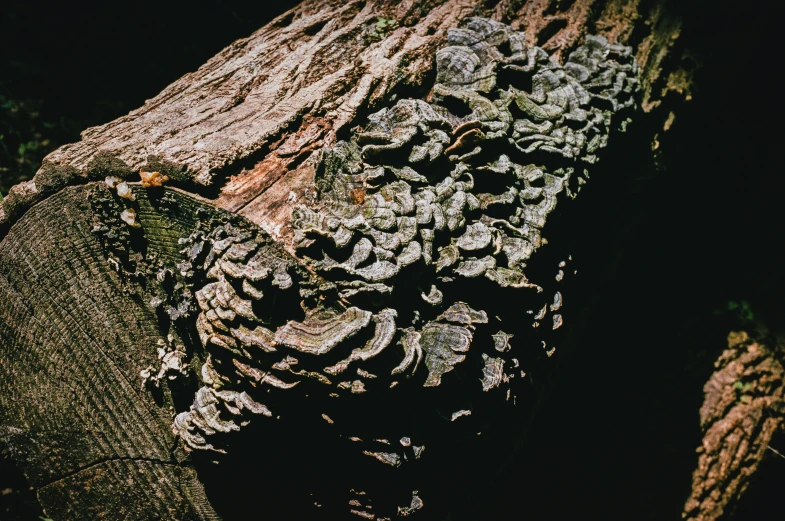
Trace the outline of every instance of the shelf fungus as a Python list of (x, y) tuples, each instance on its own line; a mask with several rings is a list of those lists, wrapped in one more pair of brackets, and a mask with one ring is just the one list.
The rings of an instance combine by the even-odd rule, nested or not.
[(425, 356), (425, 364), (429, 372), (423, 387), (434, 387), (440, 385), (443, 375), (453, 370), (454, 366), (464, 360), (473, 336), (471, 331), (465, 327), (437, 322), (430, 322), (422, 329), (420, 344)]
[(408, 507), (397, 507), (397, 515), (401, 517), (407, 517), (414, 514), (420, 510), (424, 507), (424, 503), (422, 499), (417, 495), (419, 491), (413, 491), (411, 501)]
[[(399, 269), (412, 265), (415, 252), (424, 263), (468, 277), (484, 276), (502, 285), (524, 286), (523, 264), (541, 244), (540, 232), (562, 193), (573, 198), (588, 175), (586, 167), (596, 162), (598, 150), (606, 146), (616, 113), (632, 108), (638, 87), (637, 68), (629, 48), (610, 44), (600, 36), (588, 36), (561, 66), (539, 48), (525, 46), (522, 35), (503, 24), (472, 17), (448, 33), (448, 46), (436, 53), (436, 80), (432, 102), (404, 99), (369, 116), (367, 122), (348, 140), (323, 150), (317, 165), (318, 201), (295, 210), (292, 221), (298, 244), (310, 244), (313, 235), (330, 238), (338, 249), (353, 247), (352, 254), (342, 263), (325, 258), (320, 264), (326, 269), (342, 268), (346, 273), (379, 283), (398, 276)], [(433, 253), (433, 241), (444, 234), (450, 244)], [(362, 202), (352, 195), (358, 189), (363, 189)], [(399, 165), (400, 157), (408, 157), (408, 165)], [(364, 272), (358, 262), (369, 261)]]
[(495, 350), (501, 352), (505, 352), (510, 350), (510, 346), (509, 341), (514, 335), (506, 333), (500, 330), (496, 333), (492, 335)]
[(402, 463), (402, 459), (398, 454), (389, 452), (377, 452), (363, 451), (363, 454), (370, 456), (374, 458), (382, 463), (395, 467), (400, 467)]
[(453, 422), (462, 417), (471, 415), (471, 411), (469, 410), (460, 410), (453, 413), (452, 412), (451, 418), (450, 418)]
[(504, 360), (501, 358), (491, 357), (484, 353), (482, 355), (484, 364), (483, 377), (481, 380), (483, 391), (487, 392), (488, 391), (499, 386), (503, 379), (504, 374), (503, 370), (504, 366)]
[(277, 330), (275, 338), (277, 343), (287, 346), (301, 352), (318, 355), (325, 354), (342, 341), (352, 336), (369, 323), (372, 313), (353, 307), (339, 315), (313, 316), (302, 322), (291, 321)]
[[(476, 335), (484, 335), (483, 345), (504, 356), (511, 351), (508, 332), (489, 333), (487, 313), (455, 300), (461, 282), (479, 281), (503, 291), (542, 292), (542, 287), (528, 279), (525, 265), (545, 242), (541, 231), (560, 200), (576, 197), (612, 132), (634, 105), (638, 70), (629, 48), (610, 44), (601, 37), (589, 36), (561, 65), (542, 49), (526, 45), (522, 34), (501, 23), (471, 17), (447, 33), (447, 46), (435, 54), (436, 81), (430, 100), (402, 99), (372, 114), (345, 140), (318, 151), (315, 162), (316, 195), (302, 200), (290, 216), (296, 245), (309, 271), (252, 227), (229, 223), (196, 231), (183, 241), (181, 273), (202, 273), (205, 281), (194, 293), (198, 305), (197, 330), (204, 347), (234, 361), (223, 365), (249, 381), (285, 390), (305, 379), (355, 394), (379, 388), (390, 389), (406, 379), (434, 388), (467, 357)], [(485, 367), (480, 376), (483, 391), (499, 386), (505, 360), (482, 353)], [(275, 294), (299, 291), (304, 307), (287, 318), (276, 305)], [(398, 290), (414, 284), (419, 295), (413, 309), (401, 309)], [(535, 324), (561, 308), (561, 293), (556, 293), (550, 306), (540, 304)], [(143, 186), (160, 186), (166, 179), (157, 172), (143, 172)], [(390, 359), (387, 372), (371, 371), (363, 364)], [(480, 307), (498, 307), (498, 303), (482, 301), (482, 295), (462, 297)], [(553, 327), (561, 325), (561, 314), (554, 314)], [(321, 303), (308, 298), (333, 294)], [(428, 373), (415, 379), (422, 364)], [(112, 181), (119, 191), (123, 183)]]
[[(214, 447), (205, 440), (204, 435), (210, 435), (220, 432), (226, 433), (240, 429), (233, 417), (241, 416), (244, 409), (256, 414), (261, 414), (268, 417), (272, 415), (268, 408), (253, 400), (246, 392), (224, 391), (218, 391), (209, 387), (202, 387), (197, 391), (194, 403), (188, 412), (181, 413), (176, 416), (172, 428), (173, 432), (186, 442), (186, 449), (199, 449), (223, 451)], [(222, 419), (222, 413), (228, 413), (230, 419)]]
[(172, 338), (169, 342), (159, 339), (157, 346), (158, 359), (160, 363), (158, 370), (153, 366), (149, 366), (141, 371), (140, 374), (142, 381), (141, 386), (143, 390), (147, 384), (151, 383), (156, 387), (160, 387), (160, 381), (166, 378), (173, 380), (179, 375), (187, 376), (188, 365), (186, 361), (187, 354), (183, 345), (174, 343)]
[[(325, 372), (332, 375), (336, 375), (344, 372), (352, 362), (365, 361), (375, 357), (380, 354), (391, 342), (396, 332), (396, 323), (397, 311), (387, 308), (372, 317), (376, 325), (374, 335), (365, 345), (364, 347), (355, 349), (351, 352), (350, 356), (331, 367), (325, 368)], [(358, 368), (358, 374), (365, 375), (367, 378), (370, 374)]]
[[(391, 401), (396, 396), (447, 396), (456, 385), (478, 394), (521, 381), (523, 374), (527, 338), (550, 334), (562, 325), (562, 293), (554, 290), (554, 280), (536, 280), (530, 261), (544, 243), (543, 231), (556, 205), (568, 205), (587, 181), (613, 131), (623, 129), (635, 103), (639, 73), (630, 49), (591, 35), (560, 64), (509, 26), (482, 18), (469, 18), (447, 33), (447, 45), (435, 55), (436, 80), (429, 100), (401, 99), (368, 116), (343, 140), (314, 154), (315, 192), (297, 200), (290, 220), (298, 260), (256, 226), (239, 217), (210, 209), (181, 240), (180, 260), (163, 278), (179, 281), (188, 297), (175, 317), (195, 315), (195, 328), (205, 353), (198, 376), (202, 384), (190, 409), (177, 415), (172, 428), (189, 449), (223, 450), (215, 434), (236, 431), (248, 421), (245, 412), (268, 417), (280, 408), (338, 398), (352, 404), (366, 404), (381, 392)], [(365, 455), (396, 468), (421, 455), (423, 449), (391, 431), (369, 434), (375, 426), (362, 425), (363, 439), (401, 439), (402, 453), (369, 448), (355, 437)], [(320, 408), (314, 416), (344, 437), (370, 415), (347, 415)], [(176, 205), (175, 191), (163, 185), (167, 177), (157, 172), (142, 172), (142, 187), (156, 187)], [(127, 208), (135, 192), (118, 177), (105, 180)], [(111, 217), (133, 227), (137, 217), (126, 209)], [(518, 339), (490, 324), (501, 315)], [(399, 510), (402, 517), (423, 506), (415, 492), (411, 506)], [(466, 404), (457, 406), (447, 421), (470, 414)], [(97, 228), (106, 241), (116, 228)], [(168, 374), (149, 369), (150, 380)], [(451, 429), (474, 423), (464, 418)], [(136, 233), (123, 225), (123, 237)], [(553, 329), (544, 326), (550, 311)], [(157, 308), (167, 299), (156, 295)], [(445, 385), (445, 395), (432, 388)], [(521, 378), (504, 374), (505, 367)]]

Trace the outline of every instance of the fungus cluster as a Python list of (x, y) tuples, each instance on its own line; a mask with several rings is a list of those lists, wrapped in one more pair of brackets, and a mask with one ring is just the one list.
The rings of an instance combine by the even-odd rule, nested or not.
[[(312, 203), (296, 208), (292, 220), (297, 245), (307, 249), (319, 235), (332, 241), (334, 255), (319, 254), (312, 264), (322, 272), (340, 272), (334, 277), (346, 296), (361, 291), (390, 292), (399, 273), (413, 265), (427, 265), (443, 279), (485, 277), (503, 287), (540, 289), (525, 277), (526, 262), (541, 244), (542, 229), (561, 196), (574, 197), (588, 177), (586, 166), (597, 162), (597, 151), (606, 146), (615, 113), (633, 107), (637, 68), (628, 47), (610, 45), (602, 37), (588, 36), (585, 43), (570, 54), (565, 66), (552, 61), (543, 49), (525, 46), (523, 36), (506, 25), (481, 18), (468, 18), (460, 28), (448, 31), (448, 46), (436, 54), (436, 79), (431, 102), (406, 98), (369, 116), (366, 125), (355, 130), (351, 139), (324, 150), (317, 166), (317, 195)], [(427, 302), (441, 304), (437, 284), (423, 297)]]
[[(171, 322), (196, 315), (195, 330), (203, 349), (195, 357), (200, 387), (189, 410), (176, 415), (172, 428), (189, 449), (223, 450), (217, 433), (236, 431), (248, 423), (247, 413), (272, 417), (292, 403), (329, 404), (336, 398), (370, 396), (407, 389), (405, 396), (425, 395), (438, 386), (487, 396), (511, 395), (511, 380), (526, 377), (520, 360), (524, 327), (556, 329), (562, 325), (562, 292), (549, 290), (547, 298), (537, 295), (554, 283), (527, 277), (527, 262), (544, 243), (543, 226), (559, 200), (576, 197), (613, 128), (624, 130), (627, 120), (623, 112), (633, 109), (638, 70), (629, 48), (609, 44), (603, 38), (590, 36), (560, 65), (542, 49), (526, 45), (522, 35), (504, 24), (473, 17), (448, 33), (448, 46), (436, 53), (436, 83), (428, 100), (403, 99), (373, 114), (345, 140), (316, 155), (316, 188), (293, 213), (294, 242), (300, 262), (252, 223), (215, 209), (204, 211), (180, 243), (180, 263), (158, 270), (158, 286), (176, 288), (167, 295), (155, 294), (153, 308), (165, 302)], [(405, 429), (397, 434), (385, 431), (365, 443), (357, 434), (363, 418), (326, 407), (316, 415), (360, 447), (361, 453), (393, 468), (420, 458), (425, 446)], [(140, 223), (133, 212), (134, 191), (118, 178), (106, 180), (118, 198), (95, 198), (94, 205), (104, 222), (95, 230), (119, 257), (125, 240)], [(142, 376), (154, 383), (187, 367), (180, 350), (161, 350), (160, 369), (150, 366)], [(467, 426), (478, 416), (473, 398), (450, 404), (444, 421)], [(524, 310), (503, 310), (488, 294), (527, 295), (529, 321)], [(162, 187), (158, 200), (163, 211), (175, 212), (183, 195)], [(142, 174), (142, 186), (160, 188), (167, 177), (155, 172)], [(410, 510), (419, 510), (423, 502), (414, 493)], [(556, 282), (563, 280), (566, 261), (559, 264)], [(514, 316), (515, 324), (503, 323), (499, 315)], [(400, 447), (385, 440), (401, 438)], [(548, 357), (555, 351), (542, 342)], [(362, 425), (366, 434), (376, 426)]]
[[(526, 263), (543, 243), (541, 233), (559, 198), (575, 197), (613, 128), (625, 128), (627, 120), (617, 121), (616, 113), (633, 108), (637, 69), (629, 48), (610, 44), (601, 37), (588, 36), (563, 65), (551, 60), (544, 50), (526, 45), (522, 35), (504, 24), (472, 17), (448, 33), (448, 45), (436, 54), (436, 81), (430, 100), (404, 99), (369, 116), (364, 126), (354, 129), (351, 139), (322, 150), (317, 159), (316, 193), (293, 212), (291, 225), (307, 270), (254, 226), (237, 222), (206, 226), (181, 240), (183, 261), (177, 267), (185, 278), (204, 281), (194, 293), (198, 305), (197, 332), (208, 355), (201, 371), (202, 386), (191, 409), (178, 415), (173, 427), (191, 449), (210, 449), (206, 435), (238, 429), (245, 410), (269, 416), (274, 405), (255, 402), (257, 387), (282, 392), (306, 385), (321, 387), (331, 397), (392, 389), (402, 383), (429, 388), (441, 385), (445, 376), (465, 360), (480, 327), (487, 339), (475, 385), (480, 392), (496, 389), (522, 371), (510, 345), (511, 333), (487, 331), (489, 302), (453, 289), (463, 280), (481, 280), (506, 290), (543, 291), (525, 275)], [(562, 296), (559, 292), (532, 317), (535, 328), (551, 310), (554, 329), (561, 325)], [(364, 451), (380, 461), (401, 464), (397, 453)], [(302, 305), (285, 308), (286, 294)], [(470, 415), (470, 410), (459, 410), (451, 420)], [(418, 304), (410, 301), (413, 286)]]

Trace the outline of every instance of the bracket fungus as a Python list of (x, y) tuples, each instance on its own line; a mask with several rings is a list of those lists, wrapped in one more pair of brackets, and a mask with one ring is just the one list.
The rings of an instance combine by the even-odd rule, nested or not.
[[(197, 231), (182, 241), (185, 271), (204, 273), (205, 283), (194, 293), (199, 307), (197, 330), (204, 346), (235, 358), (229, 368), (256, 384), (286, 390), (306, 379), (329, 388), (330, 396), (396, 388), (400, 382), (434, 388), (468, 356), (472, 344), (481, 332), (494, 357), (485, 354), (477, 388), (488, 392), (507, 380), (504, 358), (515, 350), (508, 344), (512, 334), (485, 330), (489, 314), (455, 298), (461, 281), (482, 280), (505, 291), (522, 291), (534, 296), (543, 288), (526, 277), (526, 264), (544, 243), (541, 230), (561, 199), (575, 198), (608, 138), (634, 104), (638, 70), (629, 48), (610, 44), (601, 37), (590, 36), (560, 64), (539, 48), (526, 45), (523, 35), (504, 24), (480, 18), (469, 18), (447, 34), (447, 46), (435, 53), (436, 83), (429, 99), (402, 99), (368, 116), (348, 139), (315, 154), (316, 194), (296, 206), (291, 217), (295, 245), (310, 272), (251, 226), (228, 225)], [(301, 319), (270, 311), (272, 293), (300, 292), (304, 313)], [(207, 446), (192, 432), (211, 426), (194, 413), (196, 420), (179, 419), (184, 441), (195, 449)], [(399, 304), (411, 285), (416, 287), (415, 309), (403, 309)], [(385, 371), (369, 371), (367, 364), (384, 358), (390, 364)], [(142, 182), (156, 187), (162, 179), (148, 172)], [(549, 303), (541, 302), (535, 324), (545, 318)], [(554, 312), (561, 308), (561, 293), (556, 293), (549, 309)], [(553, 316), (554, 328), (562, 324), (560, 313)], [(494, 306), (473, 297), (474, 306)], [(221, 394), (210, 394), (212, 401), (223, 401)], [(215, 371), (215, 353), (208, 372)], [(353, 374), (335, 383), (335, 376)]]
[[(188, 449), (222, 450), (217, 434), (235, 431), (248, 422), (245, 412), (269, 417), (295, 396), (365, 401), (380, 393), (436, 393), (433, 387), (456, 385), (492, 397), (517, 374), (525, 375), (518, 362), (527, 336), (548, 332), (511, 325), (520, 336), (511, 346), (512, 335), (500, 330), (496, 313), (519, 320), (529, 306), (536, 326), (551, 312), (554, 330), (563, 324), (562, 293), (550, 291), (553, 281), (529, 281), (527, 263), (544, 243), (542, 232), (557, 203), (576, 197), (613, 129), (623, 128), (634, 106), (638, 71), (630, 49), (591, 35), (560, 64), (506, 24), (471, 17), (447, 34), (447, 45), (435, 54), (436, 82), (429, 99), (401, 99), (372, 114), (344, 140), (319, 151), (314, 157), (316, 192), (296, 206), (290, 218), (299, 261), (254, 224), (216, 209), (206, 210), (181, 240), (177, 265), (159, 269), (158, 286), (171, 288), (147, 300), (167, 310), (171, 321), (192, 317), (202, 350), (196, 375), (201, 385), (189, 410), (176, 415), (172, 428)], [(138, 216), (130, 204), (140, 205), (147, 195), (118, 178), (107, 178), (103, 191), (112, 194), (92, 201), (99, 222), (94, 230), (108, 247), (110, 260), (119, 266)], [(322, 408), (315, 416), (357, 443), (362, 414), (353, 419)], [(173, 209), (183, 195), (163, 185), (168, 179), (158, 172), (142, 172), (142, 184)], [(402, 453), (362, 448), (364, 454), (395, 468), (413, 459)], [(170, 370), (179, 370), (180, 355), (163, 355), (161, 373), (149, 368), (146, 377), (160, 379)], [(508, 311), (492, 296), (503, 293), (527, 301)], [(365, 436), (374, 426), (362, 426), (362, 439), (399, 439), (400, 434), (386, 432)], [(399, 515), (407, 515), (423, 506), (417, 494)], [(458, 405), (452, 419), (469, 415), (469, 402)], [(545, 303), (539, 295), (545, 286), (554, 297)], [(478, 413), (455, 424), (471, 425)]]

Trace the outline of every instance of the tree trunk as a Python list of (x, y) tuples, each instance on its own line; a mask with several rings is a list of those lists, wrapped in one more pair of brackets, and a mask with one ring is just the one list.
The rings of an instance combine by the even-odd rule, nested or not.
[[(553, 354), (553, 341), (569, 345), (572, 329), (562, 336), (561, 292), (551, 279), (571, 273), (566, 249), (553, 241), (569, 235), (569, 219), (593, 206), (590, 191), (580, 207), (570, 201), (586, 181), (585, 167), (599, 177), (617, 174), (603, 169), (605, 141), (611, 151), (626, 117), (646, 149), (688, 88), (673, 48), (681, 27), (660, 3), (635, 0), (386, 2), (310, 0), (232, 45), (127, 116), (84, 132), (80, 141), (51, 153), (33, 180), (14, 187), (0, 205), (0, 377), (0, 440), (26, 473), (48, 515), (56, 519), (217, 519), (262, 510), (278, 518), (337, 518), (350, 512), (376, 520), (413, 514), (460, 517), (461, 502), (452, 497), (471, 461), (494, 473), (490, 460), (504, 458), (506, 448), (492, 443), (522, 434), (538, 392), (521, 390)], [(446, 199), (423, 210), (443, 235), (422, 232), (415, 261), (402, 261), (410, 243), (390, 245), (409, 218), (389, 205), (416, 204), (396, 191), (409, 183), (437, 197), (447, 184), (470, 193), (472, 214), (452, 215)], [(537, 211), (509, 218), (491, 210), (526, 191)], [(431, 187), (425, 177), (465, 163), (474, 174)], [(398, 112), (417, 121), (412, 125), (381, 112), (406, 99), (427, 100), (414, 112)], [(350, 231), (342, 213), (356, 207), (373, 225)], [(574, 79), (577, 65), (586, 66), (586, 101), (581, 101)], [(350, 259), (368, 244), (377, 260), (368, 266)], [(558, 83), (538, 95), (536, 80), (550, 70)], [(558, 196), (560, 220), (539, 233)], [(597, 78), (607, 69), (626, 94)], [(585, 131), (592, 115), (612, 120)], [(414, 163), (417, 153), (432, 160), (426, 170)], [(515, 100), (494, 93), (509, 84)], [(519, 179), (493, 182), (482, 186), (488, 175)], [(393, 285), (384, 270), (402, 271)], [(491, 113), (500, 108), (521, 124)], [(507, 25), (467, 21), (478, 16)], [(258, 471), (250, 481), (232, 473)], [(515, 308), (498, 304), (515, 298)]]

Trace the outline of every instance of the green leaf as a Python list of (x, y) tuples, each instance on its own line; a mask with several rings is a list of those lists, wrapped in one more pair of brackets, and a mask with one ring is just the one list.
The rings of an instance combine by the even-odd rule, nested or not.
[(742, 382), (738, 381), (737, 381), (733, 383), (733, 388), (739, 390), (743, 388), (743, 386)]
[(751, 396), (747, 395), (742, 395), (740, 399), (741, 402), (747, 404), (751, 402), (752, 398)]
[(389, 19), (382, 17), (378, 17), (375, 23), (375, 28), (372, 34), (371, 32), (372, 37), (384, 38), (386, 34), (384, 33), (388, 30), (393, 29), (397, 26), (397, 20), (391, 18)]
[(741, 314), (742, 318), (749, 321), (754, 320), (754, 314), (749, 303), (745, 300), (741, 300)]

